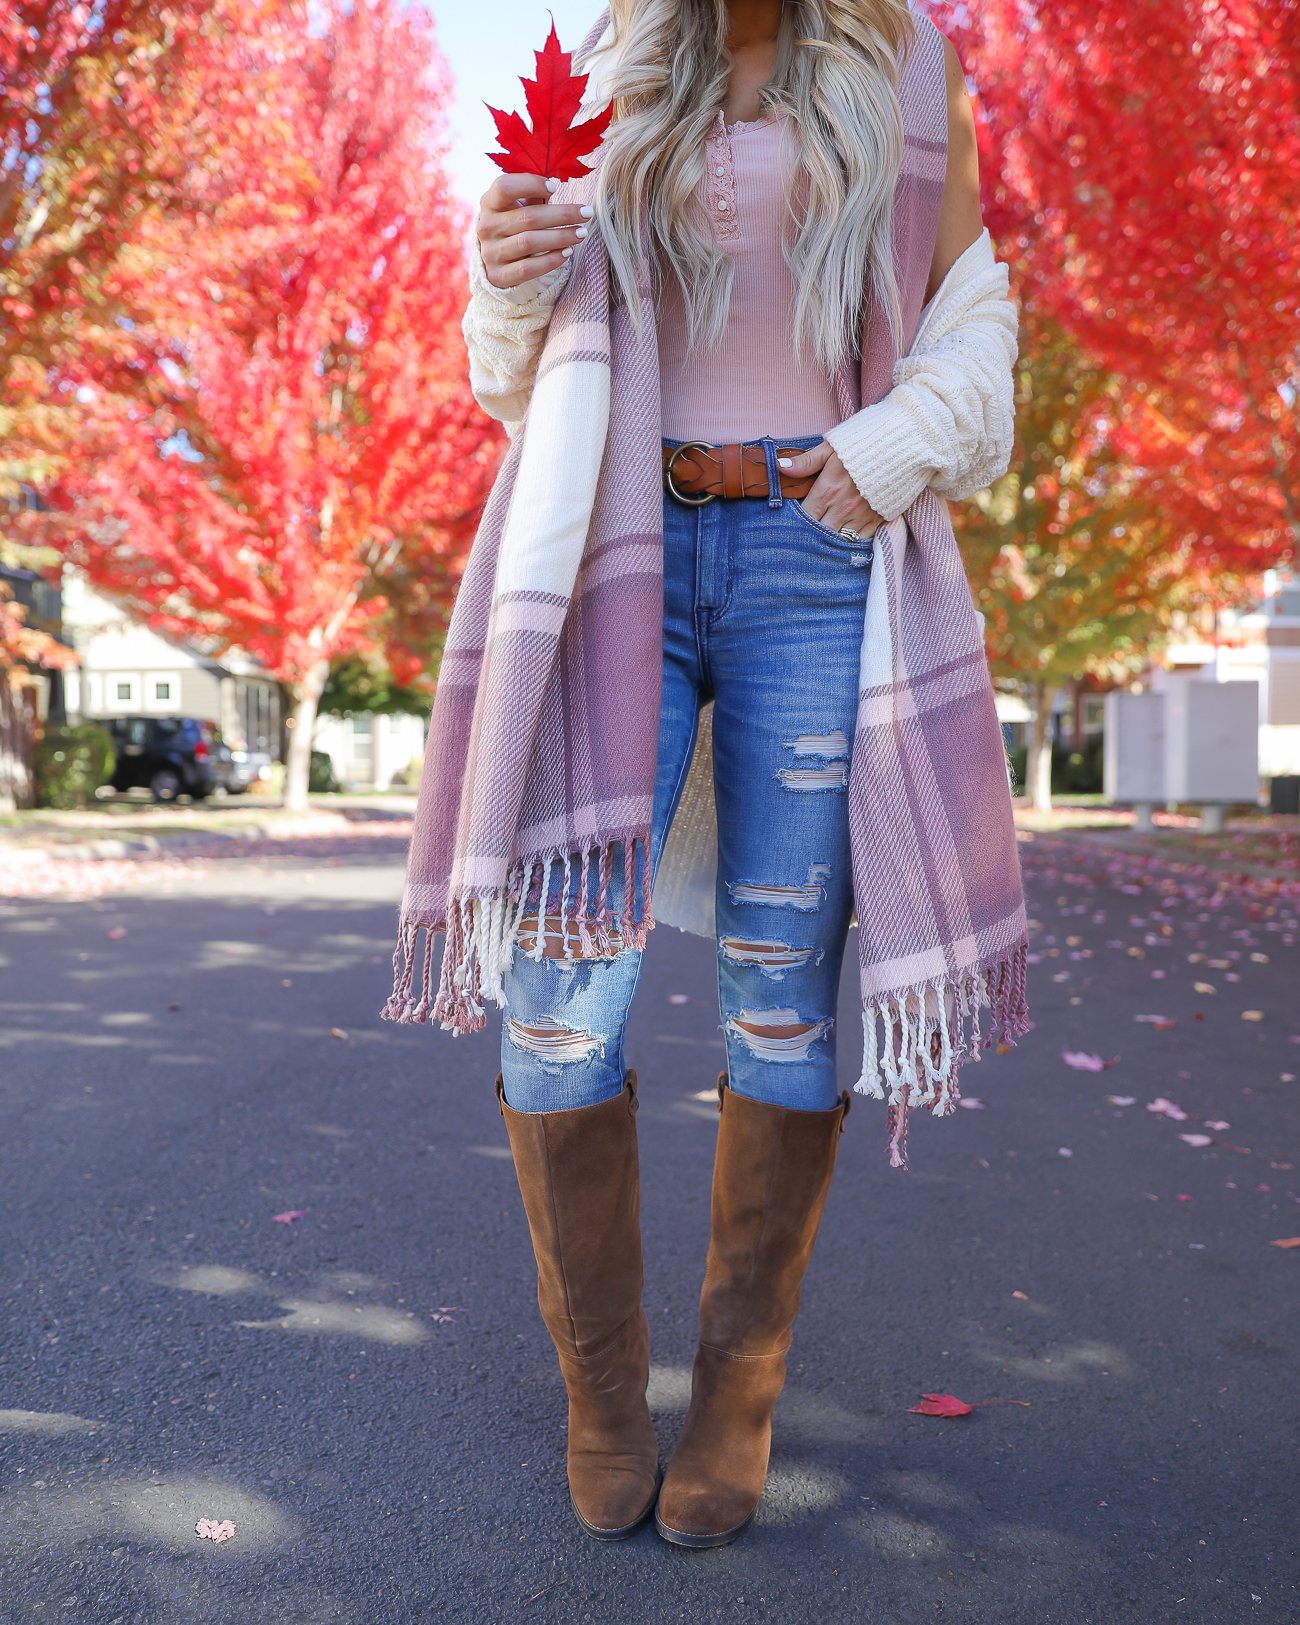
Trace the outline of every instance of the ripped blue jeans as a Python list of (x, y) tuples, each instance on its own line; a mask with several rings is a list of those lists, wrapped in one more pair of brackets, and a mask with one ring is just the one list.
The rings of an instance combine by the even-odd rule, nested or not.
[[(836, 996), (852, 904), (847, 785), (858, 698), (859, 661), (871, 559), (871, 542), (842, 537), (811, 519), (796, 500), (720, 499), (692, 509), (664, 494), (664, 682), (650, 862), (656, 868), (690, 766), (701, 708), (711, 700), (719, 854), (716, 902), (719, 993), (731, 1088), (757, 1099), (804, 1110), (830, 1109), (838, 1098), (835, 1038)], [(592, 1105), (616, 1095), (624, 1085), (624, 1029), (641, 970), (641, 954), (628, 949), (611, 959), (532, 959), (517, 949), (505, 981), (502, 1065), (505, 1096), (514, 1109), (535, 1114)], [(815, 446), (816, 437), (781, 444)]]

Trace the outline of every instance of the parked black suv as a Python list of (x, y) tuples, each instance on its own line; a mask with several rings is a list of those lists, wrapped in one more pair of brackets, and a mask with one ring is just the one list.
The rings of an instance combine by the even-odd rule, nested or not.
[(220, 786), (225, 789), (232, 765), (230, 752), (212, 723), (189, 717), (123, 717), (102, 721), (112, 739), (117, 759), (110, 787), (119, 793), (141, 786), (149, 789), (158, 803), (172, 802), (182, 793), (201, 800)]

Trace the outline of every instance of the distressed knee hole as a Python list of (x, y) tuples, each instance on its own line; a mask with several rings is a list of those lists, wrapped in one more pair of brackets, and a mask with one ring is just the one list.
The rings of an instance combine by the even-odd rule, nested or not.
[(733, 965), (758, 968), (770, 980), (781, 981), (788, 971), (801, 969), (811, 964), (819, 964), (825, 952), (816, 946), (795, 946), (782, 941), (763, 940), (751, 941), (732, 936), (724, 936), (720, 941), (720, 950), (725, 960)]
[(809, 865), (805, 883), (792, 885), (772, 884), (750, 881), (728, 882), (728, 891), (734, 904), (792, 908), (801, 912), (811, 912), (820, 909), (825, 895), (825, 883), (831, 878), (832, 866), (828, 863), (814, 863)]
[(823, 734), (807, 733), (785, 742), (785, 748), (791, 751), (796, 759), (821, 758), (821, 765), (810, 767), (788, 767), (779, 769), (776, 776), (786, 789), (798, 792), (841, 791), (847, 788), (849, 773), (849, 741), (843, 730), (835, 729)]
[(527, 1022), (512, 1018), (507, 1023), (508, 1039), (517, 1048), (554, 1065), (570, 1065), (589, 1060), (598, 1050), (603, 1057), (605, 1044), (601, 1038), (586, 1031), (575, 1031), (550, 1017), (538, 1017)]
[[(608, 952), (597, 952), (594, 945), (590, 951), (584, 950), (577, 926), (571, 921), (568, 926), (568, 955), (564, 949), (564, 918), (557, 914), (548, 914), (545, 919), (542, 957), (553, 960), (610, 960), (622, 950), (622, 940), (619, 932), (610, 932)], [(530, 956), (536, 953), (538, 917), (536, 913), (521, 919), (516, 943), (521, 952)]]
[(794, 1009), (781, 1008), (760, 1011), (744, 1010), (726, 1020), (726, 1030), (738, 1038), (756, 1059), (777, 1063), (793, 1064), (806, 1061), (813, 1044), (823, 1039), (833, 1026), (833, 1018), (827, 1017), (814, 1022), (805, 1022)]

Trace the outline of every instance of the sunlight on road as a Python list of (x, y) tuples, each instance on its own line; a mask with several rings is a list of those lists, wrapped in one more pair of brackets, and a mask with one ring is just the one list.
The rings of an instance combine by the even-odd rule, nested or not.
[(0, 1434), (37, 1435), (45, 1437), (60, 1438), (93, 1431), (103, 1425), (93, 1420), (66, 1413), (48, 1413), (18, 1410), (0, 1410)]
[[(107, 1540), (123, 1539), (207, 1558), (220, 1549), (223, 1557), (278, 1547), (299, 1534), (296, 1522), (272, 1503), (223, 1478), (192, 1474), (156, 1478), (148, 1483), (112, 1484), (63, 1492), (54, 1488), (31, 1489), (11, 1495), (0, 1538), (0, 1549), (20, 1551), (53, 1539), (74, 1543), (98, 1536)], [(236, 1537), (227, 1549), (196, 1538), (195, 1523), (201, 1518), (229, 1519), (236, 1525)]]

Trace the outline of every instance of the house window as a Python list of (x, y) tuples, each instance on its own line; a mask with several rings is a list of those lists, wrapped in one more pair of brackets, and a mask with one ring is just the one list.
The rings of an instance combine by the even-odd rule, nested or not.
[(171, 699), (170, 683), (166, 682), (159, 682), (155, 684), (155, 698), (160, 701), (166, 701)]
[(132, 685), (128, 682), (120, 682), (116, 684), (116, 698), (120, 701), (124, 701), (128, 702), (132, 699), (131, 689)]

